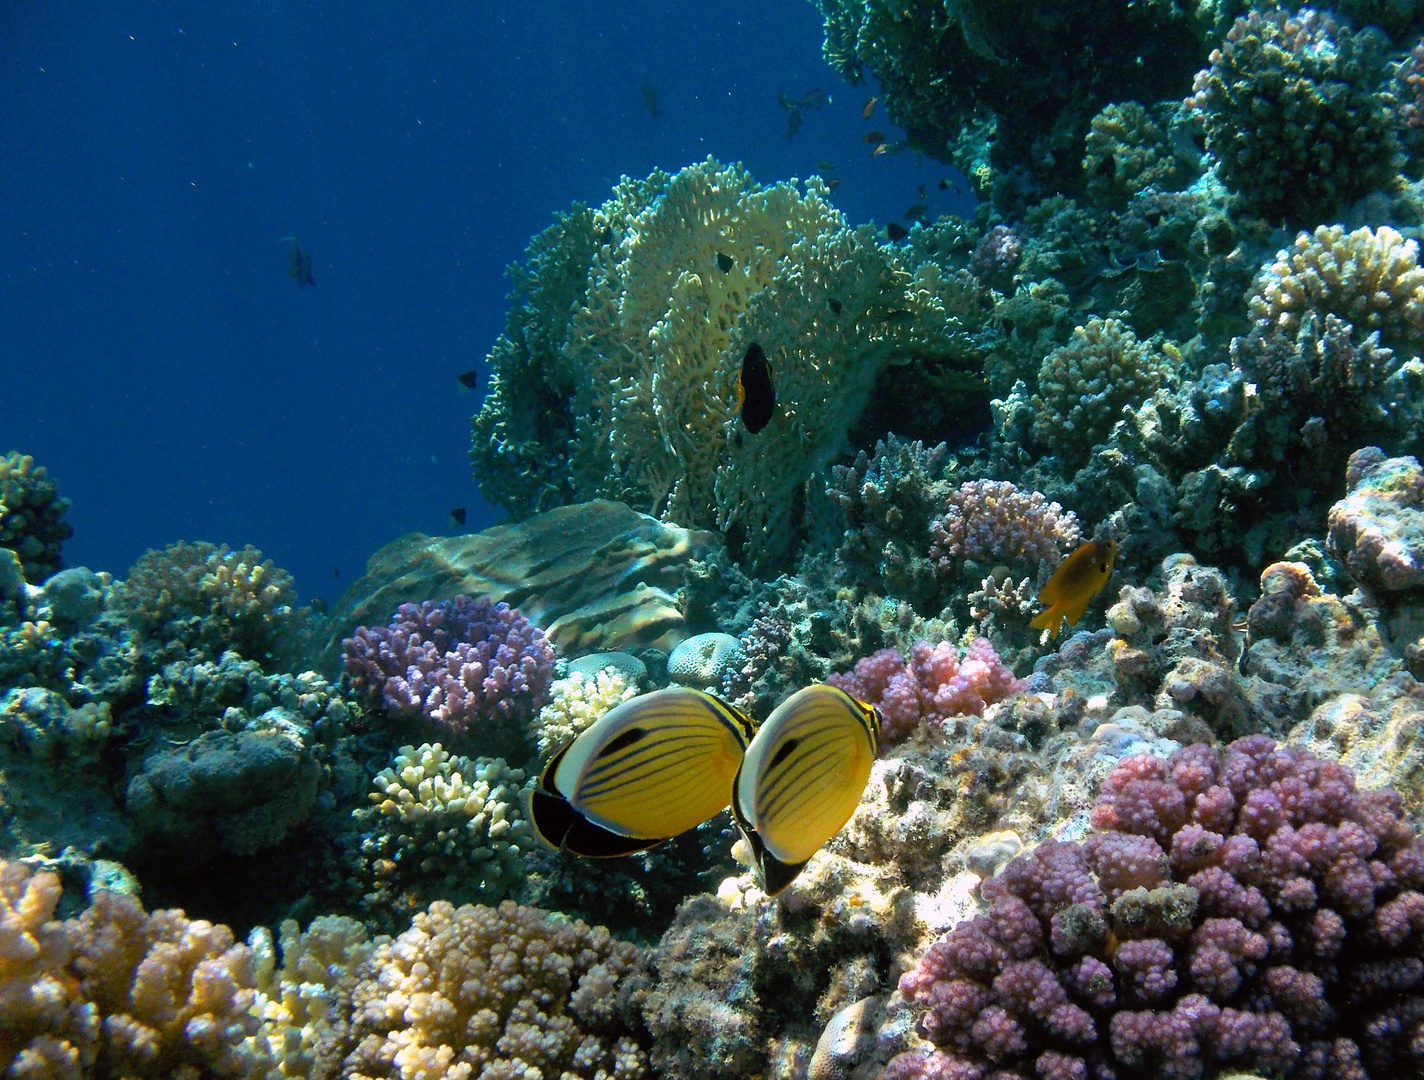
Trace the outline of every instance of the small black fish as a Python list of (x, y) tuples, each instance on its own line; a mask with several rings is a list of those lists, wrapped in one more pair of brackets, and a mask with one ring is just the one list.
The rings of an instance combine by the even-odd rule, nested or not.
[(942, 191), (949, 190), (950, 188), (950, 184), (948, 180), (944, 178), (941, 178), (938, 183), (938, 189)]
[(464, 387), (468, 389), (473, 389), (477, 383), (478, 375), (477, 370), (470, 370), (459, 374), (458, 379), (459, 383)]
[(332, 576), (334, 580), (339, 579), (340, 575), (340, 567), (334, 567)]
[(610, 246), (614, 241), (614, 230), (610, 224), (599, 234), (598, 241), (600, 247), (605, 246)]
[(887, 236), (891, 242), (898, 242), (908, 236), (908, 230), (896, 222), (889, 222), (886, 227)]
[(735, 263), (731, 257), (721, 252), (716, 252), (716, 261), (719, 268), (723, 273), (728, 273), (734, 267)]
[(922, 202), (927, 200), (927, 194), (925, 184), (920, 184), (918, 187), (918, 197)]
[(789, 113), (787, 129), (785, 135), (786, 141), (791, 141), (794, 137), (805, 119), (802, 110), (798, 107), (793, 107)]
[(646, 74), (642, 75), (640, 89), (651, 119), (657, 120), (661, 115), (658, 100), (657, 90)]
[(838, 316), (842, 313), (843, 307), (842, 302), (834, 298), (829, 298), (828, 303), (833, 313)]
[(903, 220), (915, 222), (923, 220), (928, 212), (928, 205), (923, 202), (919, 202), (909, 207), (903, 216)]
[(461, 526), (465, 525), (467, 517), (467, 510), (464, 506), (455, 508), (450, 511), (450, 515), (454, 524)]
[(817, 167), (821, 172), (836, 171), (838, 167), (834, 163), (823, 160), (817, 162)]
[(805, 92), (795, 104), (804, 109), (819, 109), (832, 101), (831, 96), (819, 88), (811, 88)]
[(738, 384), (738, 397), (737, 408), (748, 431), (755, 435), (765, 427), (774, 414), (776, 402), (770, 366), (763, 350), (759, 344), (752, 342), (745, 353)]
[(316, 284), (312, 273), (310, 256), (299, 245), (295, 238), (287, 236), (286, 241), (289, 246), (289, 275), (297, 284), (299, 288)]
[(886, 136), (882, 131), (875, 130), (862, 135), (862, 141), (868, 144), (873, 143), (881, 143), (885, 141)]

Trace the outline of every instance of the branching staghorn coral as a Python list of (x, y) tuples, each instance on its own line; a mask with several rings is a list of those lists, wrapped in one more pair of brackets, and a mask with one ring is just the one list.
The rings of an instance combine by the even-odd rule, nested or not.
[[(684, 525), (742, 529), (752, 559), (773, 561), (791, 550), (803, 483), (838, 451), (881, 365), (899, 350), (914, 349), (944, 333), (946, 310), (958, 310), (964, 285), (933, 266), (902, 268), (895, 250), (878, 246), (869, 227), (851, 232), (818, 177), (807, 181), (804, 194), (789, 182), (761, 188), (743, 169), (709, 160), (670, 176), (659, 171), (644, 181), (623, 180), (600, 210), (566, 216), (531, 245), (529, 275), (558, 275), (562, 309), (526, 288), (517, 320), (522, 346), (507, 335), (490, 355), (496, 378), (474, 425), (473, 459), (484, 493), (520, 518), (553, 502), (607, 496)], [(752, 341), (761, 344), (770, 362), (778, 406), (768, 427), (753, 436), (737, 415), (737, 383), (743, 356)], [(567, 333), (546, 326), (535, 336), (534, 324), (542, 319), (567, 323)], [(572, 288), (580, 257), (587, 267), (583, 291)], [(527, 470), (547, 470), (536, 483)]]

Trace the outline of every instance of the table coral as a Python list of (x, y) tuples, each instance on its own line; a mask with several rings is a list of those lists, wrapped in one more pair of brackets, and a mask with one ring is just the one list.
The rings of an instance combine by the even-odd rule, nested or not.
[(343, 1071), (352, 1080), (373, 1080), (378, 1077), (412, 1080), (578, 1076), (636, 1080), (647, 1073), (647, 1057), (638, 1042), (630, 1008), (620, 996), (639, 969), (640, 953), (634, 946), (612, 939), (606, 930), (506, 901), (497, 908), (436, 902), (415, 917), (409, 930), (378, 947), (353, 994), (352, 1046)]
[(1057, 1078), (1147, 1074), (1189, 1080), (1229, 1066), (1312, 1077), (1394, 1077), (1419, 1071), (1424, 1040), (1424, 850), (1391, 791), (1357, 792), (1350, 770), (1255, 735), (1218, 752), (1200, 744), (1180, 750), (1166, 762), (1150, 757), (1127, 758), (1105, 781), (1092, 817), (1098, 831), (1085, 845), (1050, 841), (1013, 860), (981, 890), (990, 910), (958, 925), (900, 980), (901, 994), (925, 1008), (918, 1030), (940, 1048), (927, 1055), (905, 1054), (890, 1065), (888, 1077), (966, 1077), (998, 1067), (1008, 1074)]
[(44, 466), (36, 466), (32, 456), (11, 452), (0, 458), (0, 546), (15, 551), (20, 558), (26, 580), (37, 585), (63, 567), (61, 544), (73, 534), (73, 528), (65, 519), (70, 501), (59, 496), (57, 483), (50, 478)]
[(1376, 31), (1354, 32), (1324, 12), (1303, 8), (1293, 14), (1282, 10), (1251, 11), (1237, 19), (1222, 45), (1211, 54), (1211, 66), (1198, 74), (1187, 106), (1201, 111), (1208, 146), (1227, 185), (1261, 216), (1314, 220), (1391, 182), (1399, 151), (1392, 110), (1397, 102), (1387, 88), (1383, 43)]
[(345, 669), (356, 690), (397, 718), (422, 719), (448, 739), (461, 740), (492, 755), (522, 761), (529, 753), (528, 723), (548, 701), (555, 656), (543, 632), (509, 605), (461, 595), (452, 600), (400, 605), (388, 627), (360, 627), (344, 641)]
[(1003, 663), (987, 639), (976, 639), (962, 655), (951, 642), (943, 641), (933, 646), (924, 640), (913, 645), (908, 660), (896, 649), (883, 649), (858, 661), (851, 672), (829, 676), (825, 681), (882, 710), (881, 738), (889, 744), (907, 737), (921, 722), (940, 723), (957, 716), (982, 713), (988, 703), (1000, 701), (1017, 691), (1021, 683)]
[[(761, 188), (743, 169), (709, 160), (671, 175), (657, 171), (645, 181), (624, 179), (601, 209), (562, 219), (531, 246), (520, 307), (493, 353), (491, 390), (474, 422), (476, 474), (487, 496), (522, 517), (550, 502), (608, 496), (687, 526), (728, 528), (735, 521), (745, 532), (748, 553), (758, 560), (782, 558), (795, 542), (797, 490), (841, 445), (880, 366), (897, 348), (923, 338), (938, 319), (935, 289), (917, 290), (894, 250), (878, 247), (869, 228), (851, 232), (817, 177), (807, 181), (804, 194), (789, 182)], [(767, 429), (752, 437), (736, 415), (736, 383), (743, 355), (752, 341), (761, 344), (773, 370), (778, 407)], [(529, 283), (553, 274), (549, 288), (568, 301), (554, 308)], [(525, 476), (532, 467), (545, 470), (536, 482)]]
[(229, 649), (270, 668), (282, 659), (297, 622), (294, 579), (249, 545), (236, 552), (224, 545), (180, 542), (142, 555), (114, 590), (114, 606), (127, 620), (139, 642), (163, 661), (182, 658), (189, 649), (214, 658)]

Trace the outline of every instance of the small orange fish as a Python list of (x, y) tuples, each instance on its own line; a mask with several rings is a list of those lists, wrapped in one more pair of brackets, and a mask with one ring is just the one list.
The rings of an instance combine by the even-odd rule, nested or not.
[(872, 96), (866, 103), (862, 110), (863, 119), (869, 120), (878, 101), (878, 96)]
[(866, 133), (862, 138), (865, 143), (870, 144), (883, 142), (886, 138), (885, 133), (877, 130)]
[(1049, 629), (1052, 639), (1058, 636), (1064, 617), (1072, 627), (1081, 619), (1091, 601), (1102, 589), (1111, 575), (1117, 545), (1111, 539), (1089, 541), (1077, 549), (1060, 564), (1037, 598), (1048, 607), (1031, 621), (1030, 626), (1038, 630)]
[(841, 182), (840, 178), (832, 177), (825, 181), (828, 190), (833, 192), (838, 188)]

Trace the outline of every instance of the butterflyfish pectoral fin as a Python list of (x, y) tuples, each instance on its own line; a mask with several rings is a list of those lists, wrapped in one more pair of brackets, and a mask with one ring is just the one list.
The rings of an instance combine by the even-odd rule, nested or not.
[(733, 783), (753, 728), (748, 718), (733, 707), (702, 691), (676, 687), (633, 698), (609, 711), (550, 760), (541, 775), (537, 799), (531, 799), (531, 818), (546, 841), (578, 854), (604, 858), (646, 849), (709, 820), (728, 804)]
[(775, 895), (789, 885), (813, 854), (846, 824), (858, 806), (878, 749), (880, 715), (871, 707), (832, 687), (819, 683), (795, 693), (778, 707), (762, 726), (748, 748), (737, 777), (733, 801), (734, 818), (753, 851), (762, 885), (768, 895)]

